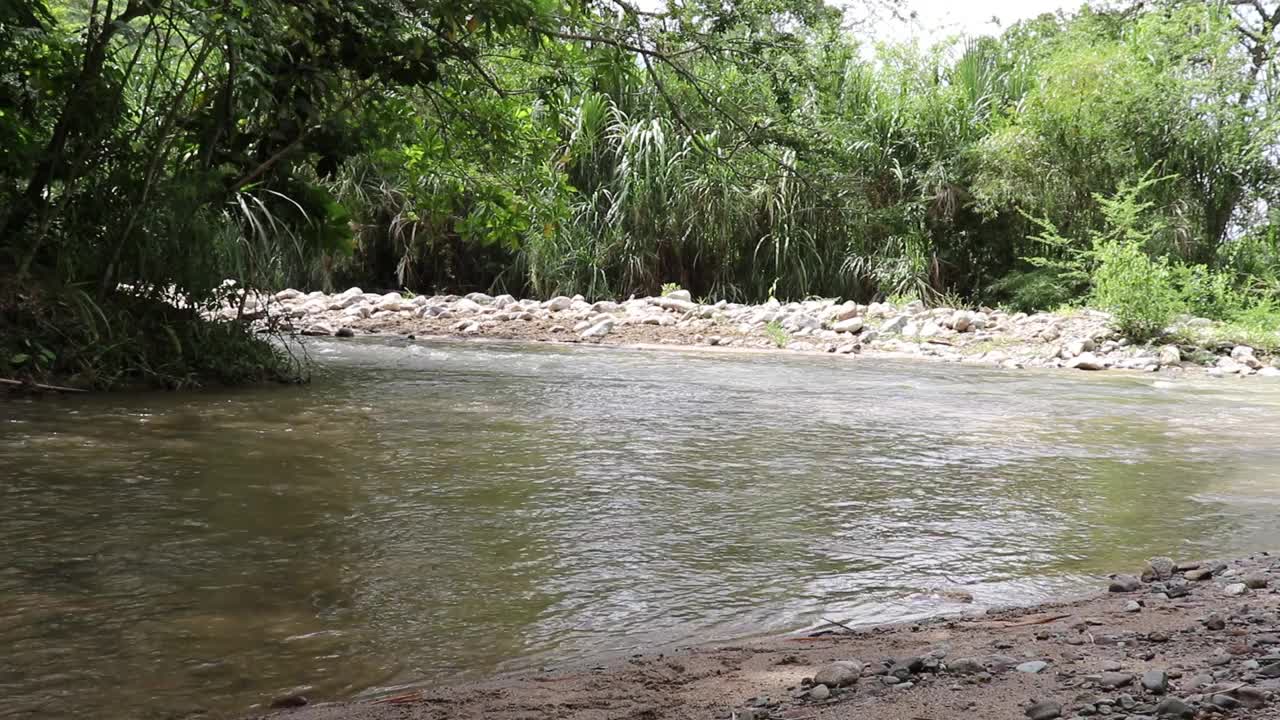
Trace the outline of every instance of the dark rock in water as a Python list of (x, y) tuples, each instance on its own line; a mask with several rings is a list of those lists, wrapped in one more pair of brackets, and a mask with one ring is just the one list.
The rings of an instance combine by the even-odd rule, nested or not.
[(305, 696), (298, 694), (294, 694), (275, 699), (270, 704), (271, 709), (277, 709), (296, 708), (303, 707), (309, 704), (308, 700)]
[(1164, 671), (1158, 670), (1153, 670), (1145, 673), (1142, 678), (1142, 683), (1143, 687), (1152, 692), (1158, 694), (1163, 694), (1168, 689), (1168, 676)]
[(1141, 587), (1141, 581), (1137, 578), (1131, 575), (1117, 575), (1110, 584), (1109, 591), (1119, 593), (1138, 591)]
[(1143, 574), (1143, 579), (1149, 582), (1154, 581), (1165, 581), (1171, 578), (1175, 568), (1175, 564), (1172, 559), (1165, 557), (1153, 557), (1148, 561), (1148, 565)]
[(1186, 718), (1191, 717), (1194, 713), (1193, 708), (1184, 701), (1176, 697), (1168, 697), (1161, 701), (1156, 708), (1156, 713), (1161, 716), (1172, 717), (1181, 717)]
[(1107, 672), (1102, 674), (1099, 680), (1099, 686), (1106, 688), (1117, 688), (1126, 686), (1133, 682), (1134, 677), (1131, 673), (1117, 672)]
[(1034, 704), (1026, 708), (1025, 713), (1030, 720), (1053, 720), (1061, 717), (1062, 712), (1062, 708), (1059, 703), (1051, 701), (1042, 701)]

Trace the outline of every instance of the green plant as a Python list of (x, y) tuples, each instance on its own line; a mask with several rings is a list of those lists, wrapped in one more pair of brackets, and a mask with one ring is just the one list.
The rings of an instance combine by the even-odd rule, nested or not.
[(682, 290), (682, 287), (677, 283), (664, 283), (661, 288), (661, 295), (664, 297), (668, 296), (675, 292)]
[(790, 341), (789, 335), (785, 329), (776, 320), (768, 322), (764, 328), (764, 335), (778, 348), (784, 348)]
[(1092, 283), (1091, 301), (1098, 307), (1113, 314), (1118, 329), (1134, 341), (1145, 341), (1158, 335), (1185, 306), (1173, 282), (1173, 273), (1164, 258), (1154, 259), (1147, 255), (1136, 242), (1122, 240), (1108, 240), (1093, 252), (1097, 263), (1091, 277)]

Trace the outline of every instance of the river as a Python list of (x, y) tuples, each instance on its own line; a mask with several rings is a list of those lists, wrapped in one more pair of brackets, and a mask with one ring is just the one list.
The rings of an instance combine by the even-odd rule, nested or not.
[[(632, 350), (560, 346), (327, 340), (309, 344), (320, 369), (312, 385), (235, 391), (86, 396), (0, 402), (0, 717), (129, 718), (234, 717), (275, 696), (300, 691), (316, 700), (349, 697), (413, 683), (605, 659), (635, 650), (802, 629), (829, 617), (852, 623), (889, 621), (994, 604), (1024, 603), (1095, 589), (1099, 573), (1138, 566), (1148, 555), (1225, 556), (1280, 545), (1280, 383), (995, 369), (943, 364), (794, 355)], [(977, 599), (970, 607), (931, 591), (962, 586)]]

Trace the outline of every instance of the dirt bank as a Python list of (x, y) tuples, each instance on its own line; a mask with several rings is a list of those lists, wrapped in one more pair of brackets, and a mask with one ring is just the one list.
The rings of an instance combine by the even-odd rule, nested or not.
[(650, 720), (700, 718), (774, 719), (949, 720), (953, 718), (1050, 720), (1057, 717), (1154, 718), (1197, 717), (1280, 718), (1280, 561), (1262, 554), (1230, 563), (1185, 563), (1154, 558), (1142, 577), (1116, 576), (1109, 591), (1081, 600), (903, 626), (864, 629), (688, 649), (671, 654), (638, 655), (611, 665), (502, 678), (486, 682), (435, 686), (370, 702), (320, 704), (274, 713), (276, 720), (494, 719), (499, 720)]

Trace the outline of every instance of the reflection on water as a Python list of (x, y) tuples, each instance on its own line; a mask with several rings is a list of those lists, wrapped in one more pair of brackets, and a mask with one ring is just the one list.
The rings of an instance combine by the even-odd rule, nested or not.
[(313, 697), (333, 698), (396, 684), (587, 659), (638, 647), (802, 628), (824, 615), (868, 623), (955, 608), (927, 598), (927, 591), (965, 581), (980, 603), (1024, 602), (1089, 586), (1091, 574), (1134, 565), (1149, 554), (1224, 555), (1276, 545), (1280, 487), (1280, 387), (1263, 382), (1186, 382), (1158, 388), (1150, 377), (1001, 372), (967, 367), (825, 358), (462, 344), (323, 343), (315, 347), (325, 369), (311, 387), (232, 392), (54, 399), (0, 404), (0, 651), (0, 717), (127, 717), (234, 716), (266, 698), (303, 688)]

